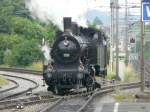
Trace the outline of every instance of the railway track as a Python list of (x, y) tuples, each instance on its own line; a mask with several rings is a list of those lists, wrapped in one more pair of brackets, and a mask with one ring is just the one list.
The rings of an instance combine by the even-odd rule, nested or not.
[(0, 110), (15, 108), (20, 103), (24, 105), (26, 107), (31, 106), (29, 105), (39, 104), (51, 102), (56, 102), (51, 105), (49, 105), (45, 106), (41, 108), (36, 112), (67, 112), (65, 111), (72, 112), (83, 112), (85, 109), (93, 99), (95, 97), (98, 95), (103, 95), (107, 93), (113, 92), (115, 87), (118, 86), (123, 89), (128, 89), (132, 88), (139, 87), (141, 83), (139, 82), (137, 83), (122, 84), (118, 84), (116, 85), (103, 87), (101, 90), (98, 90), (93, 92), (85, 93), (81, 93), (74, 95), (65, 96), (61, 96), (47, 95), (43, 95), (31, 96), (31, 97), (12, 100), (0, 101)]
[[(40, 72), (29, 70), (18, 69), (10, 68), (3, 68), (5, 69), (1, 68), (0, 69), (0, 74), (9, 74), (10, 76), (14, 76), (23, 78), (25, 79), (21, 79), (19, 80), (30, 79), (28, 81), (24, 82), (24, 85), (27, 85), (25, 87), (30, 85), (31, 84), (32, 86), (34, 82), (34, 86), (36, 82), (36, 86), (38, 83), (38, 88), (37, 86), (34, 90), (33, 88), (33, 91), (31, 92), (36, 93), (43, 91), (47, 91), (47, 88), (43, 86), (43, 84), (42, 75), (38, 75), (43, 73), (41, 72)], [(28, 84), (26, 84), (27, 82), (31, 82)], [(30, 91), (32, 88), (29, 87)], [(18, 79), (17, 77), (15, 80)]]
[[(104, 91), (99, 91), (94, 94), (93, 95), (79, 110), (76, 112), (86, 112), (88, 110), (89, 111), (88, 107), (92, 102), (95, 97), (101, 95), (102, 96), (108, 93), (110, 93), (114, 91), (114, 89), (112, 87), (108, 88), (110, 87), (106, 87), (107, 89), (102, 90)], [(139, 82), (135, 83), (123, 84), (116, 85), (116, 86), (121, 88), (122, 89), (129, 89), (136, 88), (140, 87), (141, 83)]]
[[(10, 80), (14, 80), (18, 82), (15, 83), (17, 83), (17, 87), (15, 87), (12, 89), (8, 89), (4, 91), (0, 92), (1, 96), (0, 95), (0, 100), (4, 100), (10, 98), (16, 97), (23, 94), (27, 93), (27, 92), (35, 89), (40, 85), (38, 83), (32, 80), (25, 78), (17, 76), (8, 75), (4, 74), (3, 76), (7, 77), (5, 78), (10, 78)], [(26, 84), (25, 86), (23, 82), (27, 83), (29, 85), (26, 87), (25, 88)]]
[(44, 103), (49, 102), (53, 102), (61, 98), (57, 97), (53, 97), (52, 95), (34, 95), (36, 96), (31, 96), (24, 98), (14, 99), (8, 100), (0, 101), (0, 110), (8, 109), (15, 108), (17, 108), (15, 107), (19, 104), (22, 104), (24, 106), (29, 106), (30, 105)]
[[(60, 97), (56, 97), (52, 95), (46, 95), (40, 96), (42, 95), (36, 96), (32, 96), (28, 98), (18, 99), (14, 100), (10, 99), (11, 100), (1, 101), (0, 104), (0, 110), (6, 109), (10, 109), (16, 107), (18, 102), (22, 102), (20, 103), (27, 107), (32, 104), (37, 104), (37, 103), (41, 104), (47, 102), (56, 102), (51, 105), (48, 105), (44, 106), (37, 111), (40, 112), (67, 112), (65, 111), (72, 112), (84, 112), (86, 107), (88, 106), (93, 99), (94, 98), (98, 95), (104, 95), (104, 94), (113, 92), (115, 87), (119, 87), (118, 86), (123, 89), (127, 89), (132, 88), (139, 87), (141, 83), (139, 82), (135, 83), (121, 84), (116, 84), (108, 86), (104, 86), (99, 90), (93, 92), (85, 93), (81, 93), (74, 95), (64, 96)], [(21, 93), (17, 93), (17, 95), (19, 95), (27, 92), (29, 90), (27, 90)], [(23, 73), (29, 73), (29, 71), (25, 72), (27, 71), (23, 70)], [(20, 71), (16, 71), (15, 69), (15, 72), (22, 72)], [(9, 71), (11, 71), (10, 69)], [(34, 88), (36, 88), (35, 86)], [(15, 94), (14, 96), (16, 96)], [(14, 73), (14, 70), (13, 71)], [(10, 97), (11, 99), (11, 96)]]
[(39, 111), (40, 112), (84, 112), (86, 108), (90, 103), (93, 99), (94, 98), (98, 95), (102, 95), (113, 92), (115, 87), (120, 87), (122, 89), (128, 89), (135, 88), (139, 87), (141, 83), (139, 82), (135, 83), (123, 84), (118, 84), (116, 85), (103, 87), (102, 89), (89, 93), (80, 94), (72, 97), (68, 96), (70, 97), (64, 97), (58, 100), (57, 102), (50, 106), (44, 107), (44, 109)]
[(78, 107), (79, 109), (82, 105), (83, 104), (87, 101), (88, 97), (91, 97), (89, 96), (93, 93), (91, 92), (87, 93), (84, 93), (76, 95), (68, 96), (63, 97), (58, 100), (57, 101), (57, 102), (50, 106), (48, 106), (42, 110), (39, 111), (42, 112), (67, 112), (65, 111), (70, 112), (76, 112), (78, 111)]
[(12, 84), (10, 85), (15, 84), (11, 87), (9, 87), (5, 89), (1, 89), (0, 92), (0, 94), (6, 92), (7, 92), (11, 90), (15, 89), (19, 87), (19, 85), (15, 80), (7, 79), (9, 82), (10, 83)]
[(42, 74), (42, 71), (28, 70), (20, 68), (6, 68), (0, 67), (0, 71), (8, 71), (12, 72), (25, 73), (33, 74), (40, 75)]

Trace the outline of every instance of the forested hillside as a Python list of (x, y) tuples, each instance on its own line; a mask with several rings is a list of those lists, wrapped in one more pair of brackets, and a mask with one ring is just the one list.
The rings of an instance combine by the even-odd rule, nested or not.
[(44, 23), (40, 22), (37, 18), (36, 20), (31, 18), (30, 12), (26, 9), (24, 0), (0, 0), (0, 64), (6, 64), (12, 66), (18, 66), (23, 65), (23, 66), (31, 64), (32, 62), (41, 60), (42, 56), (40, 48), (42, 43), (42, 39), (44, 38), (47, 40), (51, 40), (54, 36), (57, 29), (57, 28), (53, 23), (49, 21), (49, 23)]

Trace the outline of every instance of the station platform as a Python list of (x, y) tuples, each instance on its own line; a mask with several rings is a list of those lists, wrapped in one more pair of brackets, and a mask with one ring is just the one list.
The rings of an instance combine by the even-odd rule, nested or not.
[(101, 111), (99, 112), (150, 112), (150, 103), (107, 103), (109, 104), (104, 104)]

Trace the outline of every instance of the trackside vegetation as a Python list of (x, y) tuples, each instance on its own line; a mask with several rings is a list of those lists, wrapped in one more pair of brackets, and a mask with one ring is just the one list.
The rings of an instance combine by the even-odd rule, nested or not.
[(112, 71), (110, 66), (108, 66), (107, 69), (107, 77), (105, 77), (109, 80), (111, 80), (115, 77), (115, 73), (113, 69)]
[(2, 76), (0, 74), (0, 86), (6, 85), (9, 84), (9, 81)]
[(121, 90), (120, 88), (115, 88), (115, 91), (113, 95), (112, 95), (114, 99), (118, 102), (123, 102), (124, 101), (128, 102), (132, 102), (136, 101), (135, 94), (135, 93)]
[(122, 81), (127, 82), (134, 82), (139, 80), (139, 76), (138, 78), (139, 75), (135, 73), (137, 72), (135, 72), (133, 66), (130, 64), (126, 67), (125, 66), (124, 73), (124, 80)]

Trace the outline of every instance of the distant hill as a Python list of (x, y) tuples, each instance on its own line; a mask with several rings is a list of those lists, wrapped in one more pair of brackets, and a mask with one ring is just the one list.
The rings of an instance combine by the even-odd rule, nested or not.
[(93, 22), (93, 20), (97, 17), (101, 20), (104, 26), (109, 26), (110, 24), (110, 12), (104, 11), (94, 10), (90, 10), (86, 12), (88, 13), (85, 14), (85, 18), (86, 17), (88, 21)]
[[(102, 11), (94, 9), (95, 10), (91, 10), (87, 11), (87, 14), (86, 12), (85, 16), (88, 20), (89, 22), (93, 22), (93, 20), (97, 17), (101, 20), (104, 26), (109, 26), (111, 23), (111, 13), (107, 11)], [(137, 16), (133, 16), (131, 17), (130, 15), (129, 20), (133, 20), (131, 21), (135, 20), (138, 20), (140, 18)], [(125, 14), (124, 12), (120, 12), (119, 14), (119, 18), (124, 18)]]

